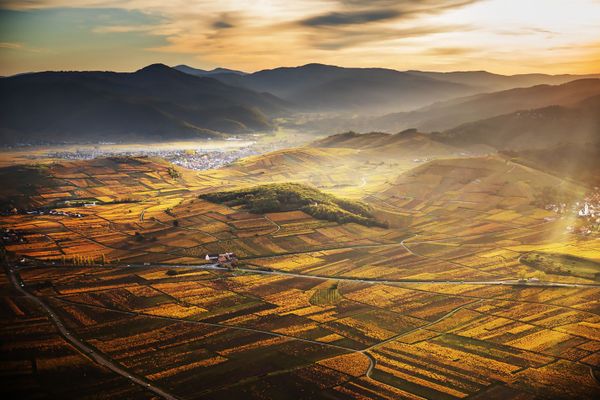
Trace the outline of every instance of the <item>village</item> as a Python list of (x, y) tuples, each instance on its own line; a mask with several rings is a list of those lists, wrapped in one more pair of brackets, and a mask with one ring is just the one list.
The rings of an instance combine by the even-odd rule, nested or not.
[[(585, 235), (590, 235), (591, 233), (600, 231), (600, 188), (596, 187), (593, 190), (587, 193), (582, 200), (575, 201), (571, 203), (565, 201), (546, 204), (544, 208), (557, 214), (562, 218), (568, 215), (576, 217), (573, 223), (565, 228), (570, 233)], [(548, 216), (545, 220), (550, 221), (556, 219)]]

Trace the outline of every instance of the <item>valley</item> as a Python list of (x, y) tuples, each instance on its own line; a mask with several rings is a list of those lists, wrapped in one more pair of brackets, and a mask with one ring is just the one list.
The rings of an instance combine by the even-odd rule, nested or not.
[[(153, 394), (165, 398), (357, 398), (594, 398), (598, 392), (599, 308), (600, 285), (591, 275), (569, 274), (534, 266), (522, 258), (530, 254), (573, 255), (593, 263), (600, 259), (597, 230), (584, 235), (566, 228), (584, 220), (567, 212), (561, 216), (535, 203), (547, 186), (581, 199), (589, 189), (585, 182), (561, 178), (480, 146), (456, 147), (412, 130), (392, 135), (379, 133), (335, 135), (306, 144), (247, 157), (216, 169), (191, 170), (155, 158), (115, 156), (88, 160), (55, 159), (39, 166), (18, 165), (0, 170), (3, 182), (1, 229), (13, 232), (4, 243), (6, 265), (2, 288), (7, 335), (28, 332), (3, 349), (3, 358), (21, 369), (10, 378), (33, 394), (74, 395), (65, 389), (39, 385), (43, 376), (77, 376), (74, 364), (94, 369), (94, 386), (130, 397)], [(344, 200), (343, 207), (364, 207), (378, 225), (329, 220), (302, 208)], [(206, 261), (205, 254), (234, 252), (239, 263), (225, 268)], [(296, 205), (287, 200), (294, 190), (307, 198)], [(91, 396), (92, 387), (80, 386), (82, 399)]]

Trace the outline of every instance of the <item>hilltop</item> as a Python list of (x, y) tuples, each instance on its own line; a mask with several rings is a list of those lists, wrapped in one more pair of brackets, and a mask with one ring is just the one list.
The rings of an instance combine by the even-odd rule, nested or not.
[(178, 65), (171, 68), (185, 73), (196, 76), (204, 77), (208, 76), (208, 77), (219, 74), (230, 74), (241, 75), (245, 75), (248, 73), (241, 71), (218, 67), (211, 70), (205, 70), (192, 67), (185, 65)]

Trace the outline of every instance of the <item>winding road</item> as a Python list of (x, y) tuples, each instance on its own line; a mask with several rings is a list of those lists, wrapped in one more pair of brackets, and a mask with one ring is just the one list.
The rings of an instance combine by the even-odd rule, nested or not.
[[(326, 280), (372, 284), (386, 284), (390, 285), (409, 284), (490, 285), (509, 285), (555, 287), (600, 287), (600, 284), (559, 283), (549, 282), (521, 283), (515, 280), (509, 281), (490, 280), (486, 281), (416, 280), (393, 280), (371, 279), (317, 275), (312, 275), (274, 270), (263, 270), (248, 268), (237, 268), (233, 270), (214, 264), (190, 265), (171, 265), (155, 264), (150, 266), (146, 265), (129, 265), (122, 268), (150, 268), (154, 267), (171, 268), (201, 269), (228, 272), (236, 271), (264, 275), (275, 275), (307, 279)], [(57, 315), (43, 300), (24, 289), (23, 283), (12, 268), (7, 267), (7, 271), (10, 281), (19, 292), (39, 305), (50, 317), (62, 336), (80, 351), (96, 363), (105, 367), (161, 397), (168, 400), (177, 399), (177, 397), (154, 385), (144, 377), (133, 374), (103, 355), (98, 353), (92, 348), (79, 339), (65, 326)], [(370, 361), (364, 376), (372, 380), (371, 375), (377, 364), (377, 360), (371, 351), (376, 348), (422, 329), (432, 326), (452, 316), (462, 309), (484, 301), (484, 299), (479, 299), (454, 308), (436, 320), (410, 330), (399, 333), (363, 349), (356, 349), (344, 346), (312, 340), (264, 330), (232, 325), (199, 321), (188, 321), (194, 323), (256, 333), (333, 348), (347, 352), (362, 354)], [(168, 320), (182, 321), (180, 319), (148, 315), (150, 317)], [(146, 315), (121, 310), (111, 309), (112, 311), (125, 313), (133, 315)], [(84, 306), (97, 307), (93, 305), (79, 304)], [(595, 379), (593, 371), (590, 371)]]
[(143, 377), (135, 375), (127, 371), (114, 362), (97, 352), (92, 348), (74, 336), (63, 323), (54, 311), (38, 297), (25, 290), (23, 283), (16, 275), (13, 269), (7, 267), (7, 273), (10, 280), (16, 290), (24, 296), (32, 301), (44, 310), (57, 328), (61, 336), (68, 342), (72, 344), (75, 348), (98, 364), (107, 368), (134, 383), (142, 387), (167, 400), (178, 400), (177, 397), (155, 386), (149, 381)]

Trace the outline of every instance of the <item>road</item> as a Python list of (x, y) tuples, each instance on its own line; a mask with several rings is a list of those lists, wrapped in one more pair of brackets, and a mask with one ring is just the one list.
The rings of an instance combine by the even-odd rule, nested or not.
[(142, 377), (133, 374), (127, 371), (109, 359), (100, 354), (77, 338), (62, 322), (53, 310), (39, 298), (30, 293), (22, 287), (23, 282), (18, 278), (10, 267), (7, 267), (7, 272), (10, 280), (16, 290), (42, 308), (48, 315), (62, 336), (77, 349), (98, 364), (103, 366), (120, 375), (134, 383), (141, 386), (146, 389), (163, 398), (169, 400), (179, 400), (175, 396), (155, 386), (149, 381)]
[(368, 356), (371, 361), (371, 363), (366, 373), (366, 377), (371, 378), (372, 371), (376, 365), (377, 361), (372, 355), (367, 352), (375, 348), (413, 333), (418, 331), (432, 326), (436, 324), (453, 315), (464, 308), (484, 301), (481, 298), (480, 300), (474, 301), (455, 308), (450, 311), (434, 321), (422, 326), (417, 327), (413, 329), (393, 336), (383, 341), (379, 342), (364, 349), (359, 351)]
[[(214, 270), (227, 271), (236, 271), (267, 275), (276, 275), (310, 279), (355, 282), (371, 284), (386, 284), (390, 285), (407, 284), (436, 284), (459, 285), (516, 285), (526, 287), (565, 287), (569, 288), (586, 287), (600, 287), (600, 284), (576, 283), (543, 282), (535, 282), (519, 283), (518, 280), (486, 280), (474, 281), (436, 280), (412, 280), (408, 279), (404, 280), (372, 279), (333, 276), (327, 275), (316, 275), (295, 273), (275, 270), (262, 270), (240, 267), (232, 270), (225, 267), (221, 267), (216, 264), (203, 264), (201, 265), (170, 265), (169, 268), (184, 268)], [(145, 267), (142, 265), (132, 265), (129, 267)]]
[[(42, 300), (25, 290), (12, 269), (9, 269), (9, 276), (13, 284), (18, 291), (38, 304), (46, 311), (64, 338), (97, 363), (104, 366), (135, 383), (166, 399), (176, 399), (176, 397), (153, 385), (143, 377), (133, 375), (105, 357), (97, 353), (91, 348), (73, 336), (56, 315)], [(358, 353), (368, 357), (369, 363), (365, 375), (368, 379), (373, 379), (371, 375), (377, 364), (377, 360), (371, 351), (376, 348), (422, 329), (432, 326), (452, 316), (462, 309), (485, 300), (479, 299), (453, 309), (436, 320), (410, 330), (396, 334), (382, 341), (360, 350), (338, 345), (288, 335), (264, 330), (218, 323), (212, 323), (200, 321), (192, 321), (194, 323), (263, 334), (337, 349), (352, 353)], [(600, 287), (600, 284), (578, 284), (543, 282), (520, 284), (516, 281), (464, 281), (398, 280), (388, 280), (353, 278), (317, 275), (311, 275), (273, 270), (259, 270), (248, 268), (237, 268), (232, 271), (238, 271), (257, 274), (286, 276), (306, 279), (329, 280), (355, 282), (371, 284), (450, 284), (509, 285), (556, 287)], [(155, 264), (151, 266), (139, 265), (131, 265), (123, 268), (147, 268), (151, 267), (190, 268), (228, 272), (233, 270), (215, 264), (193, 265), (159, 265)], [(150, 316), (156, 318), (181, 321), (175, 318)], [(141, 313), (112, 310), (116, 312), (145, 315)], [(596, 378), (591, 369), (592, 376)], [(97, 306), (87, 305), (93, 307)]]

